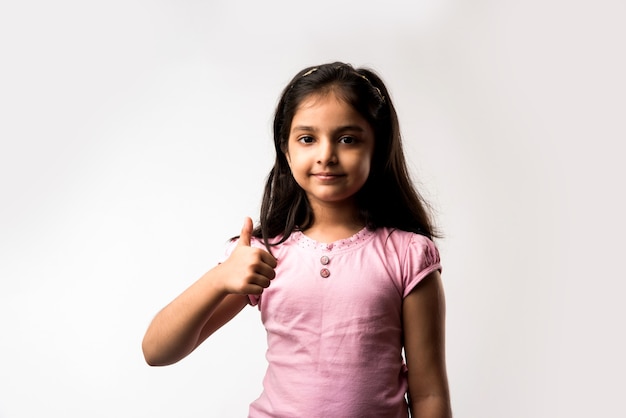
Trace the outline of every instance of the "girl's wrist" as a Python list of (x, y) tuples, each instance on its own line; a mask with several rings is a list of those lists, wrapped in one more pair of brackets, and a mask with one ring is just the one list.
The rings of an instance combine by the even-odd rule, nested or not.
[(216, 267), (210, 270), (205, 274), (203, 278), (207, 283), (207, 284), (217, 295), (222, 296), (226, 296), (230, 293), (227, 289), (225, 282), (220, 278), (224, 275), (215, 273), (222, 273), (219, 271), (223, 269), (223, 265), (219, 263)]

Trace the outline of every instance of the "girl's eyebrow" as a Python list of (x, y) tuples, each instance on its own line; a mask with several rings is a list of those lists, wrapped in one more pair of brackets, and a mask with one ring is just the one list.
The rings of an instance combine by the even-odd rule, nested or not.
[[(363, 132), (366, 130), (362, 126), (358, 125), (347, 125), (341, 126), (333, 129), (333, 133), (339, 133), (348, 131), (353, 132)], [(292, 127), (292, 132), (295, 131), (314, 132), (318, 130), (315, 127), (302, 125)]]

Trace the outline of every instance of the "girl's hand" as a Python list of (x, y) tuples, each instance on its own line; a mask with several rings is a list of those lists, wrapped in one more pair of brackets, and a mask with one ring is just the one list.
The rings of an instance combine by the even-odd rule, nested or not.
[(253, 227), (252, 220), (247, 216), (243, 225), (238, 243), (231, 254), (228, 259), (217, 267), (223, 272), (219, 276), (223, 278), (221, 284), (225, 293), (234, 294), (245, 294), (260, 295), (265, 288), (269, 287), (271, 281), (275, 276), (274, 268), (278, 265), (276, 259), (267, 251), (257, 248), (251, 247), (251, 240)]

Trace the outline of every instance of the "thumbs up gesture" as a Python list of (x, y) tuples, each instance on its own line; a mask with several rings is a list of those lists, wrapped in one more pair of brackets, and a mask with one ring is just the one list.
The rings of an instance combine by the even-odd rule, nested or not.
[(253, 223), (250, 217), (246, 217), (244, 220), (244, 224), (242, 227), (240, 236), (237, 246), (244, 246), (251, 247), (251, 241), (253, 229)]
[(251, 247), (253, 224), (250, 218), (246, 216), (237, 245), (227, 260), (220, 265), (223, 273), (221, 276), (224, 289), (227, 293), (246, 294), (260, 295), (264, 289), (270, 286), (270, 282), (275, 276), (276, 259), (268, 252), (262, 249)]

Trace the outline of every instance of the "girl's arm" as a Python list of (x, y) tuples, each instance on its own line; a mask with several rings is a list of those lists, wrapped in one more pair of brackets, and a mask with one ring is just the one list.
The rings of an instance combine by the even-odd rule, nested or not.
[(227, 260), (210, 270), (157, 314), (149, 326), (143, 339), (142, 348), (146, 362), (151, 365), (166, 365), (174, 363), (185, 357), (214, 332), (240, 312), (247, 303), (249, 294), (260, 295), (268, 287), (275, 274), (276, 261), (274, 257), (264, 250), (250, 247), (252, 221), (247, 217), (237, 245)]
[(439, 272), (435, 271), (422, 280), (404, 300), (403, 305), (403, 322), (405, 343), (405, 350), (408, 372), (409, 395), (411, 416), (418, 418), (452, 418), (445, 358), (445, 300)]

